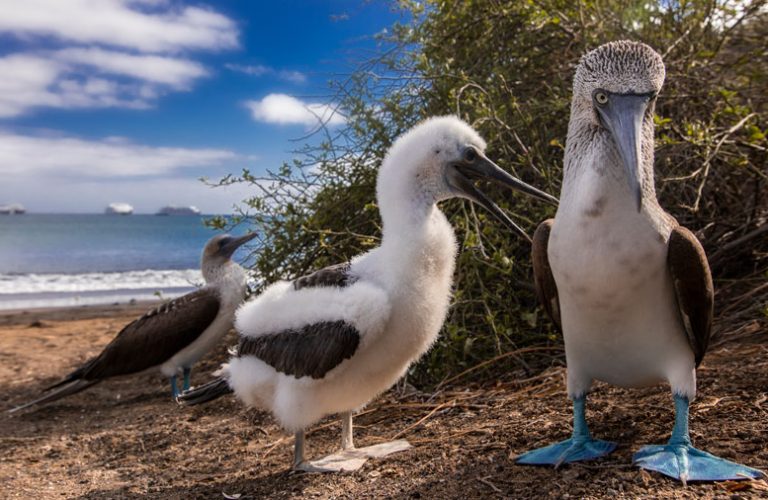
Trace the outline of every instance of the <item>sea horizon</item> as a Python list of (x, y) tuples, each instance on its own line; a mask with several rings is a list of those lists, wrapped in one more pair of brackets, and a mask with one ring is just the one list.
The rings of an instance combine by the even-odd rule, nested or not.
[(204, 244), (219, 232), (204, 225), (205, 215), (182, 215), (160, 216), (153, 214), (119, 215), (98, 213), (62, 214), (28, 213), (0, 217), (0, 310), (6, 310), (110, 304), (171, 298), (184, 294), (203, 284), (200, 268), (200, 257)]

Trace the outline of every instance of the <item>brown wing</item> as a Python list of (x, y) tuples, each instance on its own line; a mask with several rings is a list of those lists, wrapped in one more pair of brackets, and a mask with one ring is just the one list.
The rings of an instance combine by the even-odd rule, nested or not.
[(321, 378), (329, 371), (354, 354), (360, 342), (360, 335), (355, 327), (343, 321), (330, 321), (311, 324), (295, 330), (289, 330), (257, 337), (241, 337), (238, 349), (238, 356), (251, 355), (255, 356), (279, 371), (297, 378), (309, 376), (315, 379)]
[(697, 368), (706, 352), (709, 343), (713, 315), (714, 289), (711, 274), (706, 255), (700, 243), (692, 232), (682, 226), (678, 226), (672, 231), (668, 244), (668, 252), (667, 261), (673, 283), (681, 318), (690, 344), (694, 352)]
[(345, 287), (353, 283), (356, 279), (349, 274), (350, 266), (349, 262), (326, 267), (308, 275), (296, 279), (293, 283), (294, 289), (297, 290), (304, 288), (317, 287)]
[(204, 288), (165, 303), (124, 327), (99, 355), (68, 376), (65, 381), (76, 379), (96, 380), (118, 375), (134, 373), (156, 366), (166, 361), (201, 335), (215, 319), (221, 306), (217, 294), (211, 289)]
[(538, 226), (533, 237), (532, 246), (532, 261), (534, 276), (534, 282), (537, 298), (559, 331), (562, 331), (562, 327), (558, 294), (556, 283), (552, 274), (548, 259), (548, 245), (553, 219), (547, 219)]

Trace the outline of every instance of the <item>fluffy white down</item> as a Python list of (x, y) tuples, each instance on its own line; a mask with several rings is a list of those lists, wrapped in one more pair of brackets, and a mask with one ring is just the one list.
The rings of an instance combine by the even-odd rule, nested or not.
[[(375, 337), (383, 332), (390, 314), (390, 303), (384, 290), (369, 282), (357, 282), (346, 288), (323, 287), (294, 290), (291, 282), (281, 281), (270, 286), (258, 297), (242, 306), (237, 312), (235, 325), (241, 336), (254, 337), (294, 329), (319, 322), (342, 320), (355, 326), (362, 337), (355, 357), (343, 362), (320, 379), (305, 377), (298, 378), (280, 373), (252, 355), (230, 360), (227, 372), (229, 383), (238, 397), (247, 405), (269, 409), (284, 428), (293, 431), (305, 428), (328, 414), (360, 407), (388, 387), (388, 382), (378, 389), (371, 380), (381, 377), (361, 377), (360, 354)], [(343, 376), (350, 370), (359, 376)], [(374, 372), (377, 367), (368, 365)]]
[(342, 320), (356, 327), (364, 343), (366, 337), (380, 333), (384, 329), (391, 308), (385, 291), (369, 282), (359, 281), (345, 288), (321, 287), (294, 290), (291, 282), (281, 281), (270, 286), (258, 297), (240, 307), (236, 314), (235, 326), (240, 335), (251, 337), (278, 333), (288, 329), (297, 329), (317, 322)]

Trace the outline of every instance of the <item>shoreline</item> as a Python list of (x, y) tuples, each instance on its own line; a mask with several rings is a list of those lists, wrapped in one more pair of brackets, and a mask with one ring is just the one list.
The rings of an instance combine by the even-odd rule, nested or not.
[(139, 302), (156, 302), (175, 298), (193, 291), (197, 288), (193, 286), (173, 286), (158, 288), (144, 288), (82, 291), (74, 292), (44, 292), (22, 293), (0, 293), (0, 312), (39, 309), (76, 308), (86, 306), (102, 306), (134, 303)]
[(138, 317), (158, 305), (163, 300), (143, 300), (102, 304), (90, 304), (74, 306), (28, 308), (0, 309), (0, 327), (17, 326), (26, 324), (30, 327), (38, 327), (46, 321), (66, 322), (83, 320), (102, 319), (111, 319), (117, 317), (127, 317), (134, 314)]

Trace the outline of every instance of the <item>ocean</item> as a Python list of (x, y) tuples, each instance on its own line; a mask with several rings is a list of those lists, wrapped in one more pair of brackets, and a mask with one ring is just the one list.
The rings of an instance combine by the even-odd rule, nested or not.
[[(76, 214), (25, 214), (21, 215), (0, 215), (0, 309), (18, 309), (120, 303), (132, 300), (150, 300), (159, 297), (173, 297), (189, 292), (203, 282), (200, 270), (200, 257), (204, 244), (217, 233), (203, 224), (204, 216), (181, 216)], [(233, 258), (243, 258), (248, 250), (240, 249)]]

